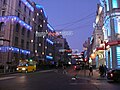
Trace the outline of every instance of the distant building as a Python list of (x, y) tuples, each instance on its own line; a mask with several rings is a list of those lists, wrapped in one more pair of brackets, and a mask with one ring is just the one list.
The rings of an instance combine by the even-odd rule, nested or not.
[(103, 64), (104, 66), (106, 62), (105, 61), (104, 53), (105, 51), (104, 36), (102, 28), (104, 24), (103, 25), (104, 19), (104, 11), (102, 6), (100, 5), (102, 4), (98, 4), (97, 7), (97, 12), (95, 21), (94, 25), (95, 23), (94, 27), (93, 36), (94, 39), (92, 49), (93, 49), (92, 54), (93, 52), (96, 56), (95, 60), (93, 60), (93, 63), (96, 63), (96, 67), (98, 67)]

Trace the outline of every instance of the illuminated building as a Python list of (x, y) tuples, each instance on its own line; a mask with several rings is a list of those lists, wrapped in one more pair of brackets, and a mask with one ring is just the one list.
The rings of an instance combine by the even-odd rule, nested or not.
[[(120, 41), (119, 43), (120, 37), (120, 21), (119, 23), (120, 19), (120, 0), (105, 0), (103, 1), (105, 2), (101, 2), (101, 4), (104, 8), (104, 13), (105, 11), (104, 16), (105, 16), (104, 21), (103, 31), (104, 33), (104, 39), (106, 42), (106, 48), (107, 50), (105, 51), (106, 63), (107, 67), (110, 68), (120, 68), (120, 45), (119, 47)], [(102, 0), (100, 0), (102, 1), (104, 0)]]
[(16, 65), (20, 59), (27, 59), (32, 55), (33, 49), (31, 46), (32, 46), (32, 43), (30, 43), (30, 40), (33, 39), (34, 33), (33, 27), (33, 23), (32, 18), (33, 20), (34, 9), (31, 2), (28, 0), (14, 0), (14, 3), (13, 0), (2, 0), (4, 1), (0, 1), (0, 63), (5, 65), (9, 64), (13, 64)]
[(98, 66), (104, 64), (102, 65), (106, 65), (109, 69), (116, 68), (120, 68), (120, 45), (119, 47), (120, 41), (120, 31), (119, 27), (120, 23), (119, 25), (120, 17), (120, 0), (100, 0), (100, 4), (98, 9), (97, 11), (96, 20), (94, 26), (95, 29), (93, 34), (94, 38), (93, 54), (94, 52), (96, 55), (96, 59), (95, 57), (96, 63), (97, 68)]

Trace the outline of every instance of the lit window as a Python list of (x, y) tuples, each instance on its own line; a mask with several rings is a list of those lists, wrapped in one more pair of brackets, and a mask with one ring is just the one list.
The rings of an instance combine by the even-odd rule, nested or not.
[(34, 17), (32, 20), (34, 21)]
[(42, 55), (44, 55), (44, 52), (42, 52)]
[(42, 27), (42, 25), (39, 26)]
[(37, 53), (37, 50), (35, 50), (35, 53)]
[(39, 13), (37, 13), (37, 16), (39, 16)]
[(114, 8), (118, 8), (118, 5), (117, 0), (112, 0), (112, 7)]
[(106, 0), (107, 10), (108, 12), (109, 10), (109, 4), (108, 0)]
[(45, 46), (45, 49), (47, 49), (47, 46)]
[(44, 23), (47, 21), (43, 20)]
[(41, 43), (39, 43), (39, 46), (41, 46)]
[(42, 10), (39, 11), (42, 13)]

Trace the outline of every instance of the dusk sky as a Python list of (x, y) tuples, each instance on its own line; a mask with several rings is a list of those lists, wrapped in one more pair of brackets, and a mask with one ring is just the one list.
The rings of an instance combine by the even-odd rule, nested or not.
[[(83, 47), (83, 43), (92, 35), (93, 29), (93, 23), (95, 20), (96, 13), (97, 7), (97, 3), (99, 3), (99, 0), (33, 0), (38, 4), (39, 4), (43, 6), (46, 13), (48, 17), (48, 21), (55, 30), (60, 32), (61, 31), (67, 31), (65, 32), (70, 34), (63, 37), (65, 37), (66, 38), (71, 49), (77, 49), (81, 52)], [(70, 36), (71, 31), (72, 33)]]

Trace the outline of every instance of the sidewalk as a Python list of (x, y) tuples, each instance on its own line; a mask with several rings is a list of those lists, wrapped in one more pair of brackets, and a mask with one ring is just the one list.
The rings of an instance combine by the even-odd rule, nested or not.
[(100, 80), (106, 80), (108, 78), (104, 77), (100, 77), (99, 72), (99, 70), (97, 69), (93, 69), (93, 76), (89, 76), (89, 70), (74, 70), (73, 67), (74, 66), (67, 68), (68, 74), (72, 76), (73, 76), (77, 75), (78, 77), (87, 79)]
[(93, 76), (89, 76), (89, 70), (81, 70), (78, 72), (78, 76), (89, 79), (100, 80), (106, 80), (106, 77), (100, 77), (99, 72), (97, 69), (94, 69), (93, 72)]

